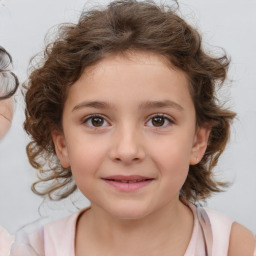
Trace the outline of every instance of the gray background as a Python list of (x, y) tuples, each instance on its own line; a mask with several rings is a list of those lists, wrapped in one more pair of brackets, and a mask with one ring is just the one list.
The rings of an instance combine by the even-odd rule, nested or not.
[[(218, 167), (214, 170), (219, 178), (234, 182), (228, 191), (217, 195), (208, 200), (208, 206), (227, 214), (256, 233), (256, 168), (255, 164), (256, 154), (256, 137), (255, 133), (256, 123), (256, 49), (256, 0), (180, 0), (180, 6), (183, 16), (192, 24), (199, 28), (202, 33), (205, 47), (215, 51), (219, 50), (215, 46), (222, 46), (232, 58), (232, 62), (226, 89), (221, 92), (225, 99), (230, 99), (227, 105), (239, 114), (232, 128), (232, 136), (228, 147), (221, 158)], [(0, 224), (13, 233), (23, 225), (35, 221), (40, 215), (51, 215), (57, 217), (65, 216), (76, 209), (74, 203), (80, 207), (89, 203), (76, 193), (69, 199), (57, 203), (47, 202), (42, 203), (42, 199), (31, 192), (30, 185), (35, 179), (35, 172), (29, 164), (26, 156), (25, 149), (28, 139), (22, 127), (24, 106), (20, 92), (15, 96), (16, 102), (15, 115), (11, 129), (6, 137), (0, 142)], [(21, 82), (26, 78), (29, 59), (44, 48), (44, 37), (49, 28), (62, 22), (76, 22), (84, 5), (92, 7), (96, 1), (68, 0), (7, 0), (0, 2), (0, 45), (4, 46), (13, 56), (15, 71), (19, 77)], [(105, 3), (108, 1), (97, 1), (97, 3)]]

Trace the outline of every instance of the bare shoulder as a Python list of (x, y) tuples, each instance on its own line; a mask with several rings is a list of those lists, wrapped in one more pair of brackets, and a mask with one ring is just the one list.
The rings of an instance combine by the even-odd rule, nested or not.
[(247, 256), (253, 256), (253, 253), (256, 245), (255, 240), (255, 238), (251, 231), (248, 230), (248, 229), (241, 225), (235, 222), (232, 226), (230, 237), (230, 242), (229, 247), (228, 256), (242, 256), (240, 255)]

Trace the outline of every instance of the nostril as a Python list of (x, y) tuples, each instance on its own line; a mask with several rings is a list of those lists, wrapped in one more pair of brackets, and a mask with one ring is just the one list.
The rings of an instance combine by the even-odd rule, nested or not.
[(126, 158), (128, 157), (124, 158), (116, 157), (114, 160), (117, 162), (128, 162), (132, 163), (133, 162), (139, 162), (140, 160), (140, 158), (139, 157), (133, 158)]

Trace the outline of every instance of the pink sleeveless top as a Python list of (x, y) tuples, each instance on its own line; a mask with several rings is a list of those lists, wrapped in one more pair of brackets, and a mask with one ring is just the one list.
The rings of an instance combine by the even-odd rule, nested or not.
[[(48, 224), (34, 232), (18, 234), (12, 250), (12, 256), (37, 256), (41, 255), (48, 256), (75, 256), (75, 236), (77, 219), (84, 210), (81, 211), (61, 220)], [(226, 256), (228, 252), (230, 232), (233, 221), (226, 216), (218, 212), (205, 208), (195, 206), (191, 204), (189, 206), (193, 212), (194, 218), (194, 225), (191, 239), (184, 256)], [(255, 252), (253, 256), (256, 256), (256, 247)]]

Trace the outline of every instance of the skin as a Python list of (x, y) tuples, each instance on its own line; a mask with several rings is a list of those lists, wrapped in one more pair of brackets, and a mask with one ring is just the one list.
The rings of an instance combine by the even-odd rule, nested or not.
[(0, 137), (1, 140), (3, 138), (9, 129), (11, 124), (11, 121), (13, 117), (13, 100), (12, 98), (8, 98), (10, 99), (0, 100)]
[(242, 255), (247, 256), (255, 256), (256, 254), (256, 238), (251, 232), (251, 231), (246, 228), (238, 223), (235, 222), (232, 226), (230, 240), (228, 255), (229, 256), (238, 256)]
[[(185, 73), (174, 68), (162, 57), (152, 53), (134, 52), (123, 55), (117, 55), (106, 58), (94, 66), (86, 69), (80, 79), (73, 84), (69, 91), (63, 113), (63, 130), (53, 131), (52, 136), (55, 146), (57, 155), (63, 167), (71, 167), (73, 175), (79, 189), (91, 202), (91, 208), (81, 215), (77, 223), (75, 246), (76, 255), (116, 255), (126, 256), (131, 255), (184, 255), (190, 240), (193, 228), (193, 217), (189, 208), (179, 201), (179, 192), (186, 179), (190, 165), (198, 163), (205, 152), (210, 131), (209, 126), (196, 127), (196, 116), (193, 102), (189, 90), (189, 85)], [(153, 179), (149, 184), (135, 191), (120, 191), (108, 184), (104, 178), (114, 175), (140, 175)], [(156, 116), (160, 124), (155, 122)]]
[[(13, 98), (9, 98), (4, 100), (0, 100), (0, 140), (5, 136), (9, 129), (10, 128), (13, 116), (14, 108)], [(2, 255), (7, 255), (8, 252), (13, 241), (13, 237), (8, 234), (6, 230), (4, 230), (0, 225), (0, 242), (2, 246), (0, 249), (0, 253), (2, 253)]]

